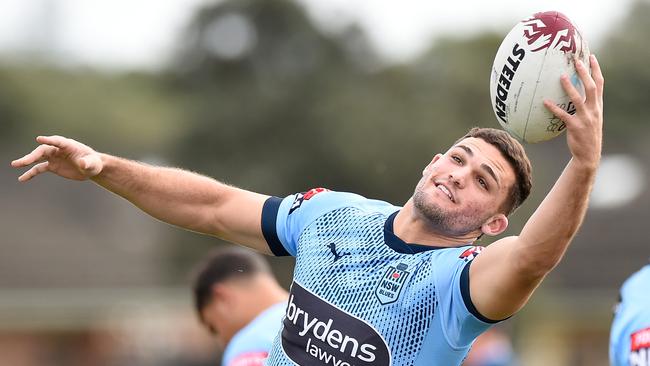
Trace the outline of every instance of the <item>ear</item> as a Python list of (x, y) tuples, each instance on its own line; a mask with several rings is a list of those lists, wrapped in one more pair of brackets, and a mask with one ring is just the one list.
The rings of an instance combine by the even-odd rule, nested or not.
[(508, 225), (508, 218), (504, 214), (500, 213), (493, 216), (481, 226), (481, 231), (486, 235), (491, 236), (495, 236), (503, 232), (507, 229)]
[(431, 169), (432, 165), (440, 159), (440, 158), (444, 155), (439, 153), (435, 155), (432, 160), (424, 169), (422, 173), (423, 176), (427, 175)]
[(220, 307), (227, 306), (231, 301), (232, 296), (232, 292), (229, 286), (224, 283), (217, 283), (212, 285), (211, 290), (211, 295), (214, 303), (216, 307)]

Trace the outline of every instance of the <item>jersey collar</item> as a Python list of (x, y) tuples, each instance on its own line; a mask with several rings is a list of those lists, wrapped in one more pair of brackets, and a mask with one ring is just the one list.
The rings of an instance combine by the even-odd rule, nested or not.
[(394, 221), (399, 209), (387, 217), (384, 227), (384, 235), (385, 243), (396, 252), (404, 254), (414, 254), (431, 250), (444, 249), (448, 249), (448, 247), (442, 247), (426, 245), (414, 243), (407, 243), (394, 234)]

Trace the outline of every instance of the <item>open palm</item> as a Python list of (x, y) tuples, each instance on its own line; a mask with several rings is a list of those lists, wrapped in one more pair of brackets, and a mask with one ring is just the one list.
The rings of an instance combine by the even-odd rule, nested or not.
[(103, 165), (100, 154), (88, 146), (71, 139), (59, 136), (39, 136), (36, 140), (40, 145), (30, 153), (19, 159), (12, 161), (11, 165), (14, 167), (25, 167), (35, 164), (17, 179), (22, 182), (30, 180), (37, 175), (48, 171), (68, 179), (77, 180), (85, 180), (100, 173), (103, 167)]

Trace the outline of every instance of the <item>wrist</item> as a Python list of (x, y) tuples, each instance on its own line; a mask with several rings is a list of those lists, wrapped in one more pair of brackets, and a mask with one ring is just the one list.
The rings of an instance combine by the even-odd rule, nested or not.
[(570, 164), (576, 169), (582, 173), (588, 176), (595, 176), (597, 171), (600, 164), (600, 155), (598, 158), (592, 159), (579, 159), (575, 157), (571, 158)]
[(101, 169), (99, 173), (89, 178), (89, 179), (93, 181), (98, 182), (105, 178), (113, 170), (115, 166), (116, 158), (108, 154), (102, 153), (97, 153), (100, 161)]

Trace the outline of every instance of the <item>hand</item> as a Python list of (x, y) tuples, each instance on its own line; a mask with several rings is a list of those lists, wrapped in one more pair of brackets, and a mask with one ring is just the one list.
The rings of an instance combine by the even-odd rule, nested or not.
[(11, 162), (11, 167), (24, 167), (37, 163), (17, 179), (22, 182), (28, 181), (37, 175), (48, 171), (65, 178), (76, 180), (86, 180), (100, 173), (103, 168), (103, 164), (100, 154), (95, 151), (91, 148), (81, 143), (74, 140), (59, 136), (40, 136), (35, 139), (40, 145), (30, 153), (21, 158)]
[(543, 101), (546, 107), (566, 124), (567, 130), (567, 143), (574, 159), (584, 166), (595, 169), (600, 161), (602, 142), (603, 106), (603, 95), (604, 79), (600, 68), (595, 56), (590, 54), (591, 75), (581, 59), (575, 61), (576, 70), (585, 88), (585, 97), (583, 97), (573, 85), (567, 75), (561, 76), (561, 83), (576, 108), (576, 113), (571, 115), (550, 101)]

